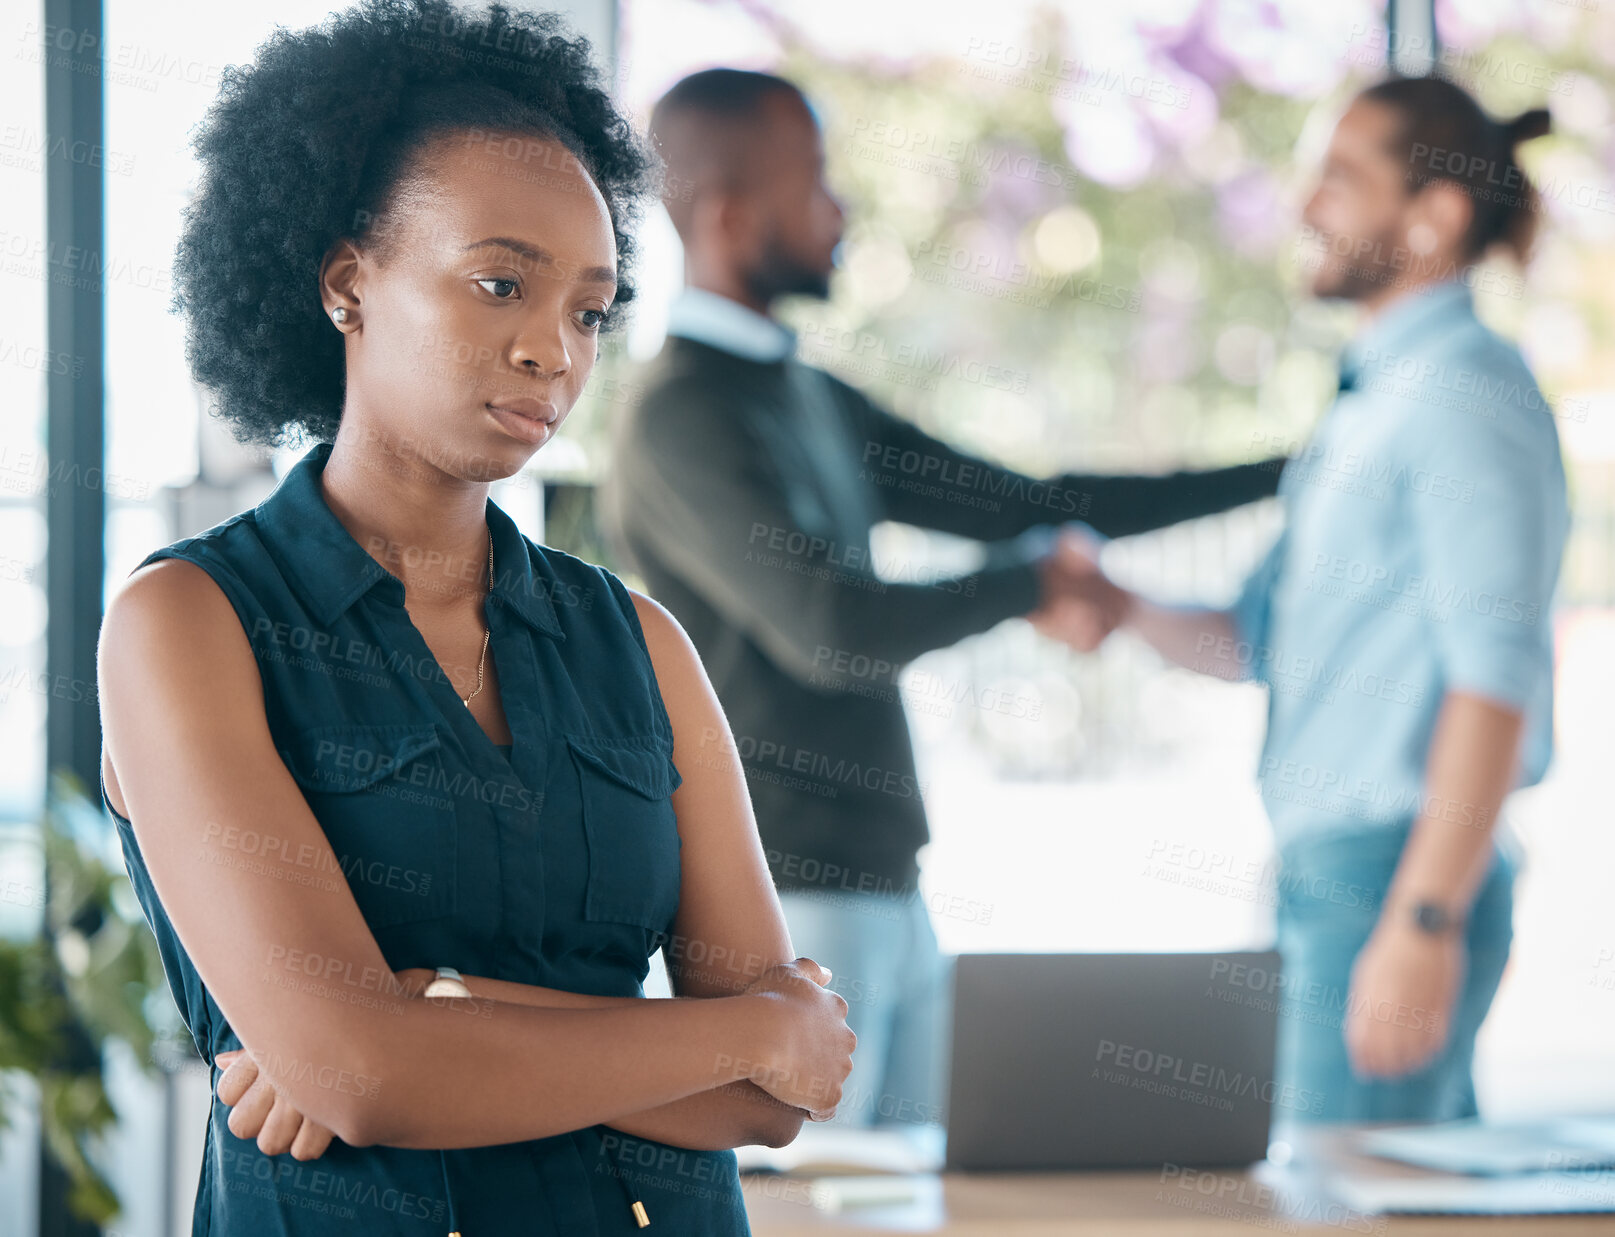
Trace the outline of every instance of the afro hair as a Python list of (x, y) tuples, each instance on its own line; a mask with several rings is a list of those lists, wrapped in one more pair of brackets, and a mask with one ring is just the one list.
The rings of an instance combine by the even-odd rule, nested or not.
[(609, 209), (620, 264), (619, 306), (632, 300), (630, 226), (653, 189), (655, 159), (604, 90), (585, 39), (570, 36), (557, 15), (516, 12), (498, 3), (472, 13), (441, 0), (365, 0), (314, 28), (296, 32), (278, 27), (249, 66), (229, 66), (194, 143), (202, 170), (195, 197), (186, 209), (174, 270), (174, 306), (187, 317), (187, 359), (194, 377), (217, 397), (216, 413), (241, 441), (280, 445), (301, 436), (332, 440), (339, 424), (345, 380), (343, 338), (326, 320), (318, 288), (319, 268), (332, 243), (344, 237), (386, 245), (376, 228), (417, 154), (432, 137), (463, 130), (510, 131), (560, 141), (589, 173)]

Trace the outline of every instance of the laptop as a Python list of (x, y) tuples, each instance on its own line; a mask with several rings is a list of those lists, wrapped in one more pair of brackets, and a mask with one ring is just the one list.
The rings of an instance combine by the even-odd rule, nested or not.
[(1181, 1166), (1242, 1166), (1265, 1158), (1274, 1108), (1304, 1109), (1312, 1098), (1274, 1085), (1274, 1054), (1278, 1010), (1285, 1002), (1276, 951), (1196, 954), (967, 954), (956, 957), (946, 1151), (948, 1170), (1054, 1170)]

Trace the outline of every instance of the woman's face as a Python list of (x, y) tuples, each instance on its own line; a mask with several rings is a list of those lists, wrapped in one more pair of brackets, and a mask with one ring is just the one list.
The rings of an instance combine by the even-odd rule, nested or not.
[(346, 305), (346, 395), (338, 440), (354, 438), (446, 476), (476, 482), (512, 476), (556, 431), (578, 398), (596, 362), (599, 330), (615, 295), (616, 248), (607, 203), (575, 157), (556, 141), (505, 132), (467, 131), (438, 138), (420, 155), (417, 174), (397, 196), (378, 245), (361, 250), (345, 242), (334, 247), (322, 273), (326, 309)]

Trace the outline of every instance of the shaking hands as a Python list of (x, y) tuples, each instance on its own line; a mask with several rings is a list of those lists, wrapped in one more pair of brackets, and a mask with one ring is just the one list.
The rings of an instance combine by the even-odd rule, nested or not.
[(1078, 526), (1068, 525), (1059, 530), (1055, 543), (1039, 563), (1042, 588), (1040, 606), (1026, 617), (1039, 632), (1083, 652), (1094, 651), (1114, 629), (1127, 619), (1133, 596), (1107, 579), (1099, 568), (1100, 539)]

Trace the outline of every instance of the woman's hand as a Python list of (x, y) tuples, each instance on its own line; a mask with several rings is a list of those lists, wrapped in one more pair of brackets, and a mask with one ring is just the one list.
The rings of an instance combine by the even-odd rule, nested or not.
[(768, 1004), (757, 1004), (763, 1016), (757, 1041), (763, 1045), (746, 1076), (760, 1088), (786, 1104), (807, 1110), (810, 1120), (825, 1121), (834, 1116), (846, 1077), (851, 1072), (856, 1036), (846, 1024), (847, 1001), (827, 987), (832, 973), (806, 957), (765, 970), (746, 990), (743, 996), (763, 998)]
[(217, 1093), (221, 1101), (232, 1109), (227, 1124), (232, 1134), (241, 1139), (255, 1139), (261, 1152), (271, 1156), (290, 1152), (295, 1160), (308, 1161), (321, 1158), (334, 1138), (332, 1131), (305, 1117), (260, 1074), (257, 1064), (244, 1049), (216, 1055), (217, 1064), (225, 1067), (217, 1085)]

